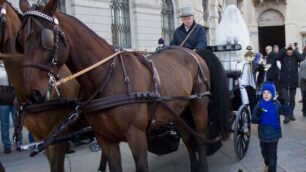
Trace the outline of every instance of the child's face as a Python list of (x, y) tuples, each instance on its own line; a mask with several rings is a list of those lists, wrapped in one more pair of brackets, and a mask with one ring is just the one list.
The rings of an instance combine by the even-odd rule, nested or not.
[(270, 91), (265, 90), (263, 93), (263, 99), (266, 101), (270, 101), (272, 99), (272, 95)]

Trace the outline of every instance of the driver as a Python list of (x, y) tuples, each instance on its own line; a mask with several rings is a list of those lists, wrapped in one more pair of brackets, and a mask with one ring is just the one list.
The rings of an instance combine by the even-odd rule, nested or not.
[[(207, 40), (205, 30), (203, 26), (195, 22), (194, 18), (193, 9), (190, 7), (184, 7), (182, 8), (181, 9), (181, 16), (180, 16), (182, 23), (182, 25), (176, 29), (172, 40), (170, 43), (171, 46), (175, 45), (176, 46), (180, 46), (188, 48), (194, 50), (202, 50), (206, 48), (207, 44)], [(188, 34), (190, 36), (187, 38)]]

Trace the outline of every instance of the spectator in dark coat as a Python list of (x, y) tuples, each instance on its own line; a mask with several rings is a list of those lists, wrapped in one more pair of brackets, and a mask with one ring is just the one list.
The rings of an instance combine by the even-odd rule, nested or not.
[(294, 47), (293, 46), (294, 51), (295, 51), (299, 52), (298, 43), (296, 42), (295, 41), (293, 45)]
[(262, 54), (258, 52), (257, 54), (256, 52), (254, 63), (253, 61), (254, 78), (256, 78), (256, 85), (257, 87), (261, 87), (261, 85), (264, 81), (265, 74), (264, 67), (265, 60)]
[(277, 55), (279, 52), (279, 46), (278, 45), (274, 45), (273, 48), (273, 53)]
[[(197, 24), (194, 20), (194, 16), (193, 11), (191, 7), (183, 7), (181, 10), (181, 17), (180, 15), (183, 24), (179, 27), (177, 28), (175, 32), (172, 40), (170, 43), (171, 46), (180, 46), (183, 42), (185, 43), (181, 46), (194, 50), (202, 50), (206, 48), (207, 44), (207, 40), (205, 30), (203, 26), (199, 24)], [(187, 36), (190, 32), (192, 32), (185, 42), (184, 41)]]
[(294, 49), (290, 46), (285, 49), (281, 50), (277, 57), (280, 62), (281, 62), (280, 79), (280, 86), (281, 90), (280, 92), (282, 103), (284, 107), (289, 106), (288, 109), (287, 114), (285, 114), (285, 118), (284, 123), (288, 123), (291, 119), (293, 121), (295, 120), (293, 112), (295, 105), (295, 101), (296, 89), (298, 86), (298, 67), (299, 63), (303, 60), (302, 56), (297, 52), (292, 50)]
[(302, 54), (303, 59), (305, 60), (306, 56), (306, 46), (304, 46)]
[(269, 81), (273, 82), (275, 85), (278, 84), (279, 76), (279, 70), (277, 66), (277, 59), (276, 55), (272, 52), (272, 48), (271, 46), (267, 46), (266, 49), (267, 56), (266, 59), (266, 64), (270, 64), (271, 66), (267, 72), (266, 76), (266, 80)]
[(277, 79), (276, 79), (273, 81), (275, 85), (277, 92), (278, 94), (280, 91), (279, 81), (280, 77), (280, 63), (277, 59), (277, 57), (279, 53), (279, 47), (278, 45), (274, 45), (273, 48), (273, 53), (275, 60), (275, 67), (276, 65), (275, 70), (279, 71), (278, 72)]

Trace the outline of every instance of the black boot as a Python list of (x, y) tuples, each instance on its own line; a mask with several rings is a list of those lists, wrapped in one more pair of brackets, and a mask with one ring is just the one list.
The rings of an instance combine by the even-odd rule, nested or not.
[(289, 117), (286, 116), (283, 122), (285, 124), (289, 123), (290, 121)]
[(295, 121), (296, 120), (293, 114), (292, 115), (291, 113), (290, 118), (291, 121)]

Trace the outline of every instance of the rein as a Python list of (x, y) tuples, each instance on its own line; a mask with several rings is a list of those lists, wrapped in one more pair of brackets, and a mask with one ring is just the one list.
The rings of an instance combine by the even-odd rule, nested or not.
[(2, 59), (15, 58), (15, 57), (20, 58), (24, 57), (24, 55), (23, 54), (15, 53), (0, 53), (0, 59)]
[(21, 136), (23, 126), (24, 124), (25, 114), (23, 113), (36, 113), (48, 111), (56, 109), (65, 108), (73, 108), (77, 106), (77, 101), (73, 100), (59, 99), (55, 100), (54, 100), (38, 104), (18, 104), (17, 112), (16, 125), (13, 135), (13, 140), (17, 147), (18, 147), (21, 145), (22, 139), (22, 134)]
[(76, 73), (72, 75), (61, 79), (55, 83), (55, 86), (58, 86), (67, 82), (71, 80), (88, 72), (103, 64), (112, 59), (123, 52), (124, 51), (119, 51), (109, 56), (94, 64)]

